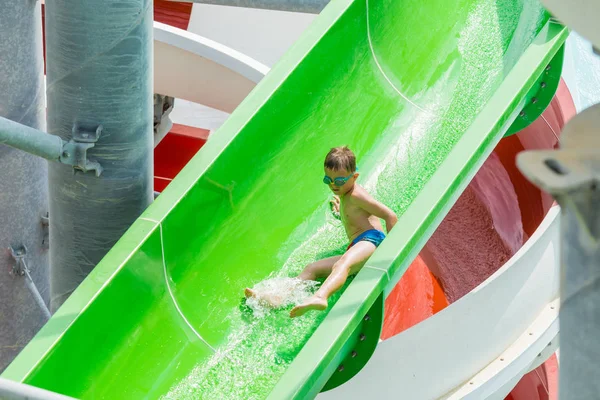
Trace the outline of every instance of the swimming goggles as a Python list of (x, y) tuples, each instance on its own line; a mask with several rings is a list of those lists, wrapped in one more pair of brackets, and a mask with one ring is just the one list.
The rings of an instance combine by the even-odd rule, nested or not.
[(329, 176), (325, 175), (323, 179), (323, 183), (327, 185), (329, 185), (332, 183), (339, 187), (343, 186), (353, 175), (354, 177), (354, 173), (352, 173), (352, 174), (346, 177), (338, 177), (332, 180)]

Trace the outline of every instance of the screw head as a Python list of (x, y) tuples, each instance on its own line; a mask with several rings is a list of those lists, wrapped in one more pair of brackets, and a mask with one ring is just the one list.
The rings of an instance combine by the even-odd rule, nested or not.
[(354, 358), (357, 356), (357, 353), (354, 349), (351, 353), (351, 357)]
[(366, 339), (366, 335), (363, 333), (361, 333), (359, 337), (359, 338), (360, 341), (364, 341)]
[(338, 371), (340, 372), (344, 371), (344, 367), (345, 366), (341, 365), (338, 367)]

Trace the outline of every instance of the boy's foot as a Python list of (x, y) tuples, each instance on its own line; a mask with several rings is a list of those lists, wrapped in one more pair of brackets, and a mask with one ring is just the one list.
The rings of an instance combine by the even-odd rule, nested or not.
[(298, 317), (304, 314), (308, 311), (313, 310), (317, 310), (321, 311), (326, 309), (328, 305), (327, 300), (316, 296), (313, 296), (305, 301), (305, 302), (293, 308), (290, 313), (290, 318)]
[(257, 299), (261, 302), (265, 303), (270, 306), (275, 308), (280, 307), (283, 303), (285, 299), (280, 296), (261, 293), (247, 287), (244, 292), (247, 299), (252, 297)]

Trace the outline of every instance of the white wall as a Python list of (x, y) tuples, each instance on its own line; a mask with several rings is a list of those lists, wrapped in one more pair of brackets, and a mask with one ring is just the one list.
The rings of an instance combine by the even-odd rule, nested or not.
[(229, 117), (228, 113), (195, 103), (180, 99), (176, 99), (174, 108), (169, 116), (171, 120), (175, 123), (209, 130), (211, 133), (217, 130), (225, 121)]
[(564, 63), (562, 76), (570, 91), (578, 113), (594, 104), (600, 102), (600, 56), (593, 53), (591, 43), (579, 35), (572, 31), (566, 43)]
[[(188, 31), (202, 36), (241, 52), (266, 65), (272, 67), (317, 16), (312, 14), (297, 13), (200, 4), (194, 4), (188, 27)], [(180, 99), (176, 101), (174, 109), (170, 116), (173, 122), (207, 129), (213, 131), (219, 128), (229, 114), (201, 105)]]
[(213, 40), (239, 51), (270, 67), (279, 59), (316, 17), (316, 15), (310, 14), (221, 6), (201, 4), (194, 4), (188, 28), (189, 31)]

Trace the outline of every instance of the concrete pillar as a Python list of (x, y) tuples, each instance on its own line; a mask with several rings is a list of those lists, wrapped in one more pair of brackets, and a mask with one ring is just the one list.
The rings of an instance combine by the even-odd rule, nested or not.
[[(34, 290), (26, 274), (17, 273), (18, 266), (9, 249), (27, 248), (23, 259), (44, 303), (49, 301), (48, 282), (48, 243), (42, 218), (47, 213), (47, 162), (40, 158), (0, 144), (0, 372), (4, 369), (47, 320), (30, 289)], [(45, 130), (41, 12), (40, 3), (32, 0), (0, 0), (0, 116), (4, 117), (41, 130)]]
[(87, 151), (88, 157), (103, 166), (100, 177), (94, 171), (74, 173), (72, 166), (51, 162), (49, 170), (51, 266), (51, 309), (56, 310), (97, 264), (131, 224), (153, 200), (152, 171), (153, 167), (153, 70), (152, 37), (153, 5), (151, 0), (54, 0), (45, 4), (47, 75), (48, 132), (68, 141), (74, 137), (81, 139), (91, 137), (101, 128), (101, 134), (94, 147)]

